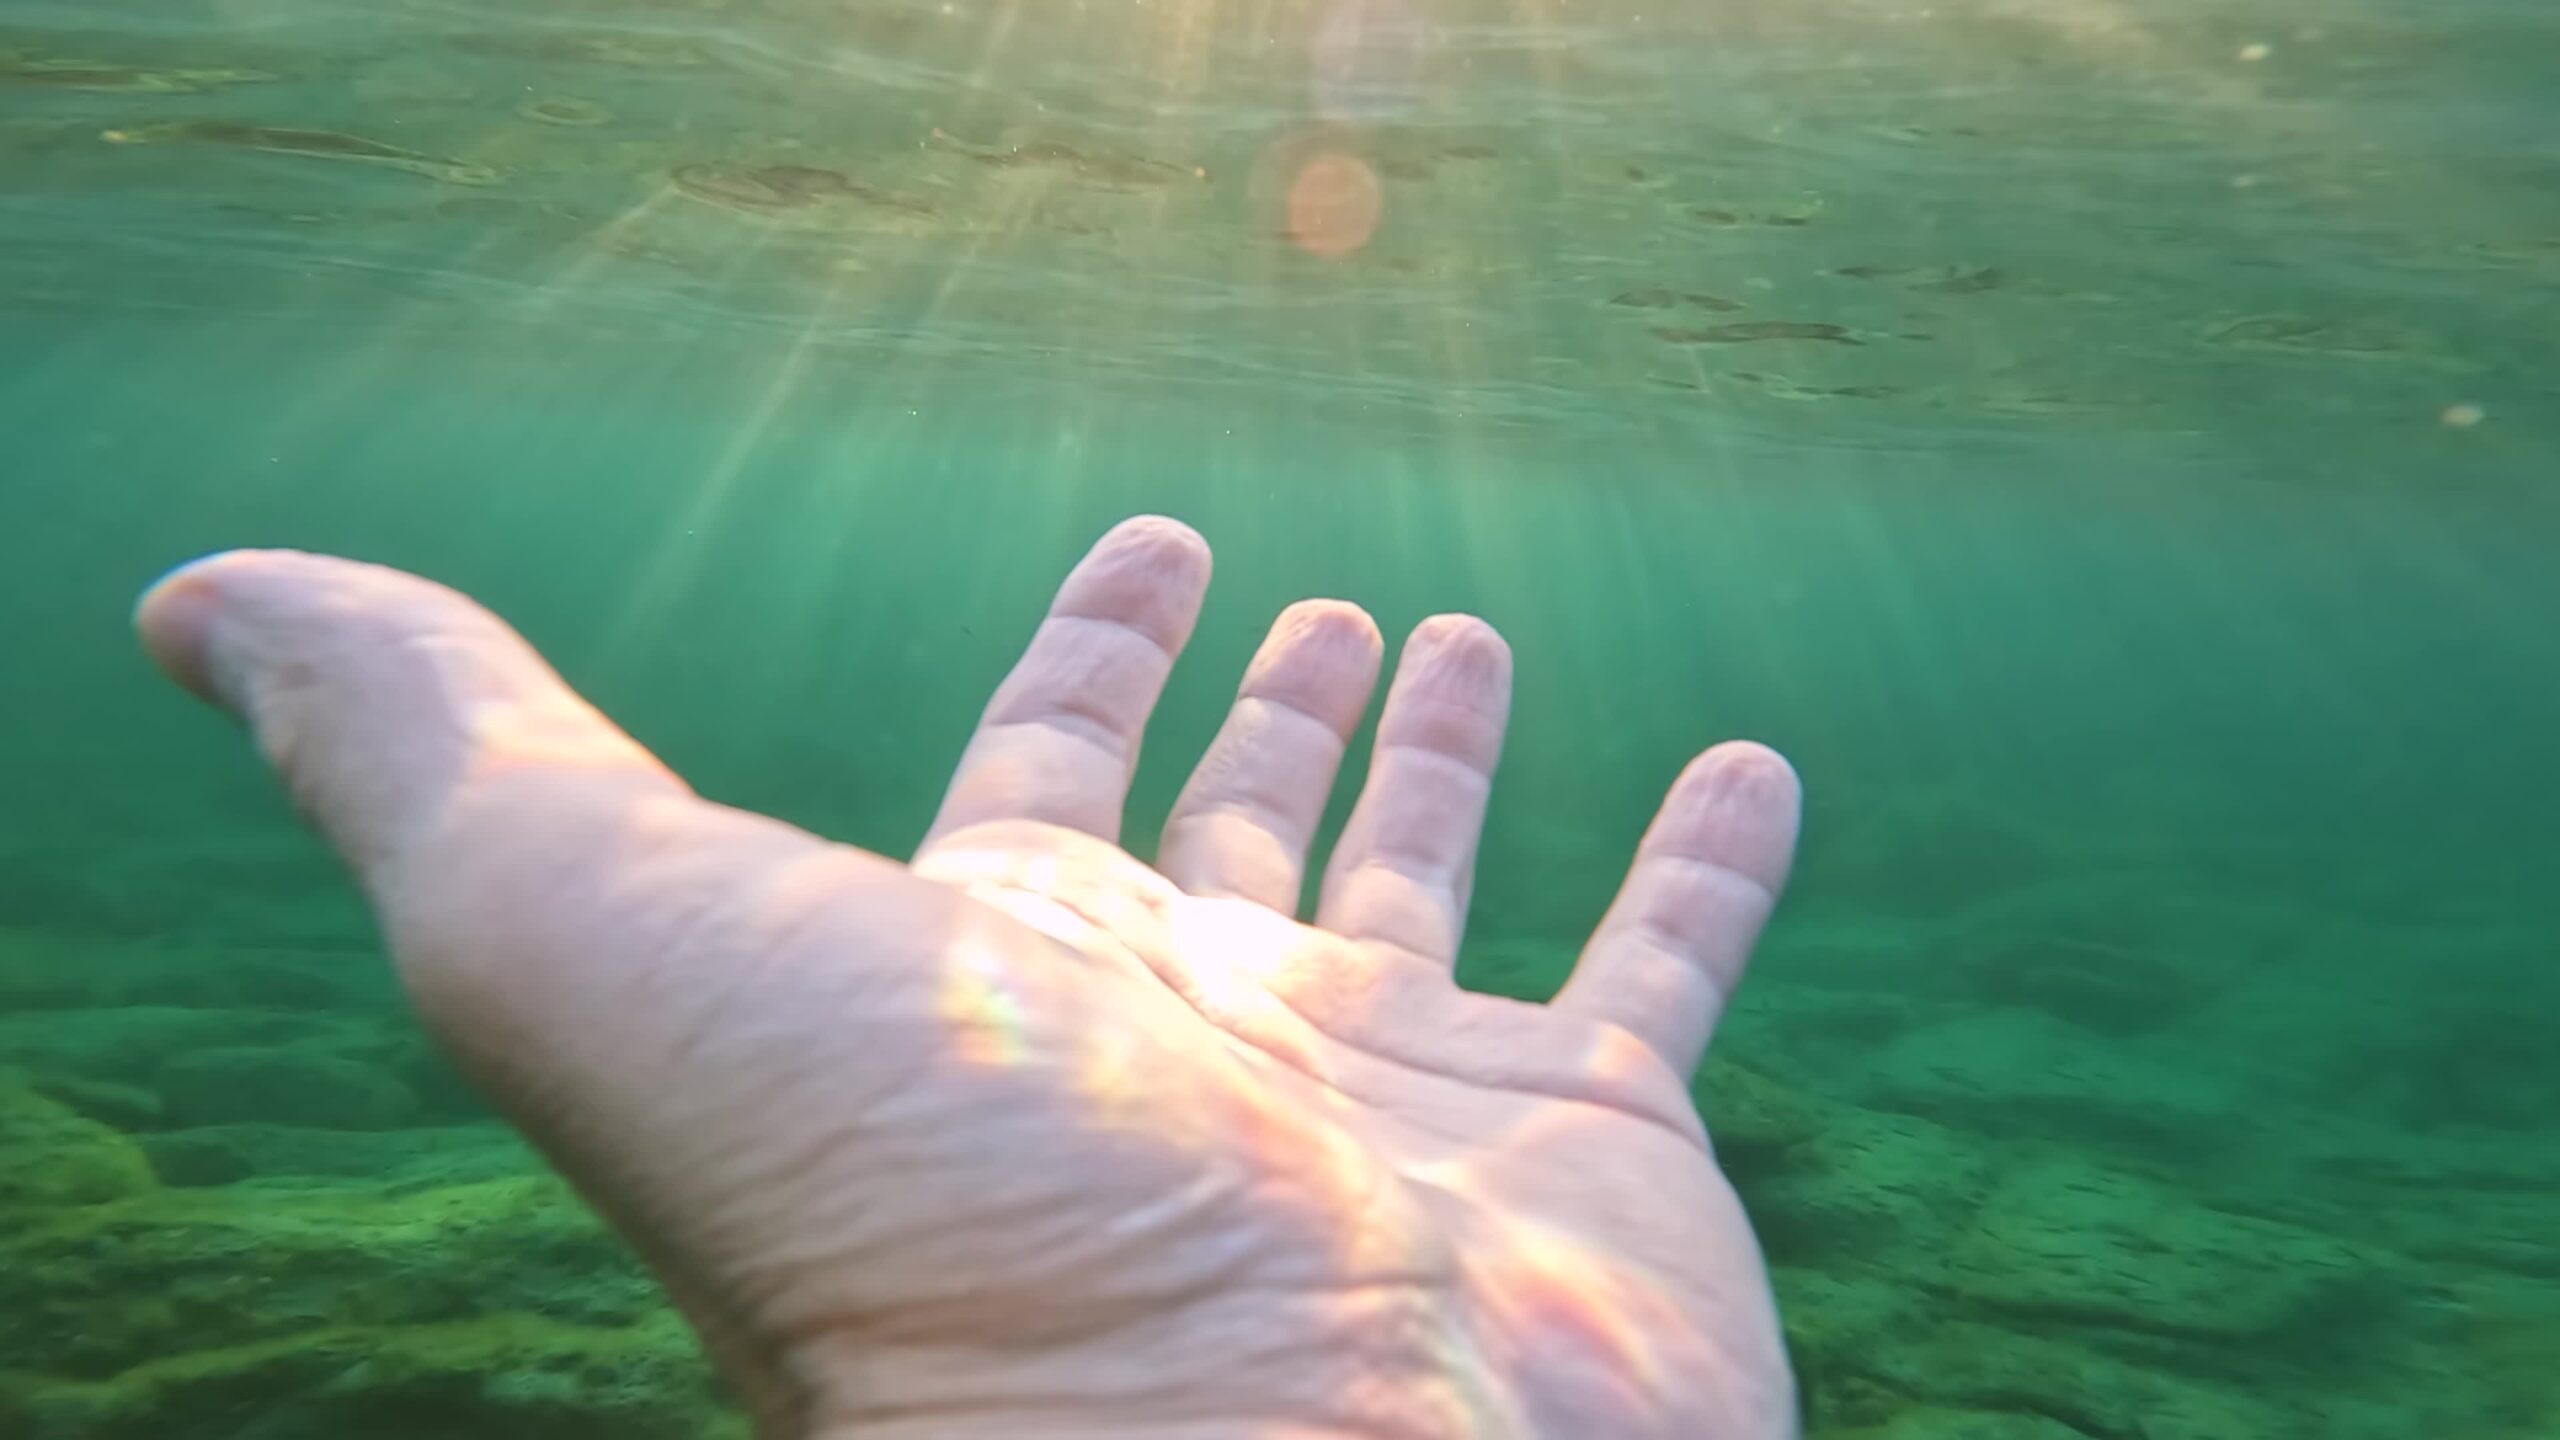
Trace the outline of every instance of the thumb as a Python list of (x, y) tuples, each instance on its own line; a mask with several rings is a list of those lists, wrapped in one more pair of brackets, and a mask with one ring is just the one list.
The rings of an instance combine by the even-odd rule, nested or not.
[(296, 552), (238, 550), (182, 566), (152, 587), (137, 605), (136, 625), (147, 652), (174, 681), (243, 720), (301, 808), (370, 887), (424, 839), (438, 833), (471, 791), (530, 768), (683, 793), (683, 787), (660, 763), (573, 692), (520, 636), (479, 605), (443, 586), (388, 568)]

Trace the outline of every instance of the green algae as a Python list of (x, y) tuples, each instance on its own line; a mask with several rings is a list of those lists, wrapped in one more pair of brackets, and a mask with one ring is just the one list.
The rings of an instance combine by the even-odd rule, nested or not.
[(155, 1184), (141, 1150), (128, 1136), (26, 1088), (22, 1078), (0, 1074), (0, 1229), (28, 1224), (29, 1212), (98, 1204), (149, 1191)]
[(523, 1153), (500, 1141), (514, 1175), (456, 1179), (450, 1136), (441, 1141), (446, 1178), (431, 1178), (438, 1157), (421, 1152), (422, 1184), (404, 1194), (384, 1194), (378, 1172), (219, 1190), (163, 1190), (133, 1168), (133, 1148), (43, 1109), (22, 1090), (0, 1090), (0, 1176), (46, 1175), (45, 1189), (0, 1188), (0, 1351), (0, 1432), (27, 1437), (225, 1437), (285, 1392), (309, 1397), (275, 1434), (418, 1436), (455, 1433), (666, 1436), (716, 1434), (733, 1425), (689, 1336), (619, 1245), (551, 1178), (526, 1174)]
[[(745, 1440), (744, 1421), (720, 1408), (683, 1327), (670, 1316), (628, 1327), (579, 1326), (524, 1313), (482, 1319), (386, 1329), (323, 1325), (269, 1342), (186, 1352), (143, 1363), (104, 1381), (59, 1380), (0, 1373), (0, 1413), (25, 1440), (227, 1440), (251, 1432), (266, 1440), (312, 1440), (352, 1434), (388, 1440), (441, 1440), (457, 1433), (592, 1440)], [(269, 1396), (302, 1392), (312, 1399), (289, 1417), (271, 1414)]]

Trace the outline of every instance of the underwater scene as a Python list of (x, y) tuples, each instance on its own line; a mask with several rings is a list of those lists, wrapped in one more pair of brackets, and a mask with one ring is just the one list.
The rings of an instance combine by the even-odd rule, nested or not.
[(1768, 1256), (1809, 1437), (1874, 1440), (2549, 1440), (2560, 1432), (2560, 17), (2544, 0), (349, 0), (0, 0), (0, 716), (0, 1437), (16, 1440), (743, 1438), (749, 1425), (641, 1264), (453, 1071), (405, 1004), (363, 899), (237, 730), (156, 675), (131, 635), (134, 597), (177, 563), (232, 546), (303, 548), (400, 566), (476, 596), (702, 794), (898, 858), (915, 851), (976, 717), (1075, 558), (1124, 516), (1178, 516), (1217, 550), (1208, 606), (1149, 733), (1125, 834), (1142, 859), (1274, 613), (1304, 595), (1358, 602), (1394, 643), (1428, 614), (1475, 612), (1510, 640), (1519, 682), (1458, 974), (1470, 988), (1542, 1000), (1562, 982), (1665, 787), (1702, 746), (1740, 735), (1784, 752), (1807, 797), (1795, 876), (1693, 1091)]

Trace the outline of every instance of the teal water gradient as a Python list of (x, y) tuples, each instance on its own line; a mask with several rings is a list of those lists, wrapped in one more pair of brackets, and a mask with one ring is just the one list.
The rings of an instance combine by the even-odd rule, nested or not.
[[(0, 693), (0, 1170), (0, 1276), (0, 1429), (52, 1437), (699, 1433), (728, 1422), (649, 1289), (441, 1071), (390, 995), (365, 915), (235, 735), (149, 674), (124, 629), (132, 597), (179, 558), (232, 545), (304, 546), (415, 568), (508, 616), (585, 692), (709, 794), (895, 854), (913, 846), (973, 717), (1067, 564), (1113, 519), (1158, 510), (1199, 526), (1219, 554), (1209, 611), (1152, 733), (1128, 832), (1141, 852), (1273, 612), (1308, 593), (1359, 601), (1393, 634), (1440, 609), (1484, 613), (1513, 641), (1521, 684), (1462, 974), (1530, 996), (1556, 984), (1664, 784), (1695, 748), (1732, 734), (1779, 745), (1805, 774), (1809, 819), (1798, 883), (1700, 1085), (1701, 1103), (1770, 1247), (1817, 1436), (2534, 1438), (2560, 1431), (2558, 871), (2559, 404), (2545, 351), (2560, 313), (2560, 118), (2532, 53), (2560, 53), (2560, 24), (2532, 5), (1864, 7), (1434, 17), (1416, 83), (1363, 71), (1396, 114), (1327, 122), (1319, 13), (1040, 16), (764, 3), (674, 7), (88, 10), (0, 3), (0, 613), (15, 641)], [(1316, 150), (1360, 156), (1387, 207), (1370, 244), (1327, 261), (1286, 238), (1288, 173)]]

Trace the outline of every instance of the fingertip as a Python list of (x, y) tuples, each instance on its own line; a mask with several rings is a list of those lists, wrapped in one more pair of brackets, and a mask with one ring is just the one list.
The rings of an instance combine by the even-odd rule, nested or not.
[(1163, 573), (1188, 576), (1196, 574), (1205, 585), (1212, 558), (1209, 545), (1196, 529), (1179, 520), (1159, 514), (1144, 514), (1128, 518), (1115, 525), (1095, 544), (1094, 553), (1127, 553)]
[(1671, 789), (1648, 842), (1728, 868), (1775, 894), (1783, 888), (1792, 865), (1801, 815), (1801, 781), (1792, 764), (1771, 747), (1750, 741), (1727, 741), (1707, 749), (1689, 763)]
[(1683, 789), (1693, 784), (1708, 787), (1712, 798), (1757, 801), (1764, 807), (1781, 806), (1791, 812), (1800, 807), (1802, 791), (1801, 777), (1789, 760), (1769, 746), (1746, 739), (1722, 742), (1697, 755), (1685, 769), (1679, 783)]
[(232, 550), (201, 556), (171, 569), (145, 589), (134, 607), (132, 621), (147, 655), (176, 684), (209, 703), (236, 709), (234, 699), (224, 694), (212, 655), (212, 630), (223, 576), (250, 560), (255, 552)]
[(1466, 614), (1440, 614), (1424, 619), (1411, 633), (1398, 660), (1396, 687), (1417, 698), (1457, 703), (1498, 711), (1507, 710), (1513, 675), (1513, 656), (1507, 641), (1484, 619)]
[(1507, 666), (1510, 659), (1509, 644), (1489, 622), (1474, 614), (1451, 612), (1432, 615), (1417, 623), (1408, 646), (1439, 651), (1464, 651), (1497, 658)]
[(1383, 655), (1384, 639), (1373, 618), (1361, 607), (1342, 600), (1312, 599), (1295, 602), (1284, 609), (1275, 620), (1247, 675), (1268, 669), (1275, 664), (1308, 655), (1324, 657), (1327, 662), (1364, 666), (1373, 673)]
[(1178, 651), (1187, 640), (1201, 608), (1209, 580), (1211, 554), (1205, 541), (1187, 525), (1162, 516), (1140, 516), (1117, 524), (1094, 545), (1061, 586), (1051, 612), (1054, 617), (1104, 620), (1131, 626), (1169, 652)]
[(1305, 600), (1284, 608), (1247, 668), (1239, 690), (1240, 697), (1282, 703), (1317, 719), (1344, 740), (1357, 728), (1375, 687), (1384, 641), (1373, 619), (1360, 607), (1340, 600)]
[(1474, 615), (1450, 613), (1430, 616), (1415, 626), (1398, 661), (1398, 683), (1441, 698), (1464, 699), (1477, 703), (1507, 702), (1513, 674), (1513, 656), (1507, 641), (1488, 622)]

